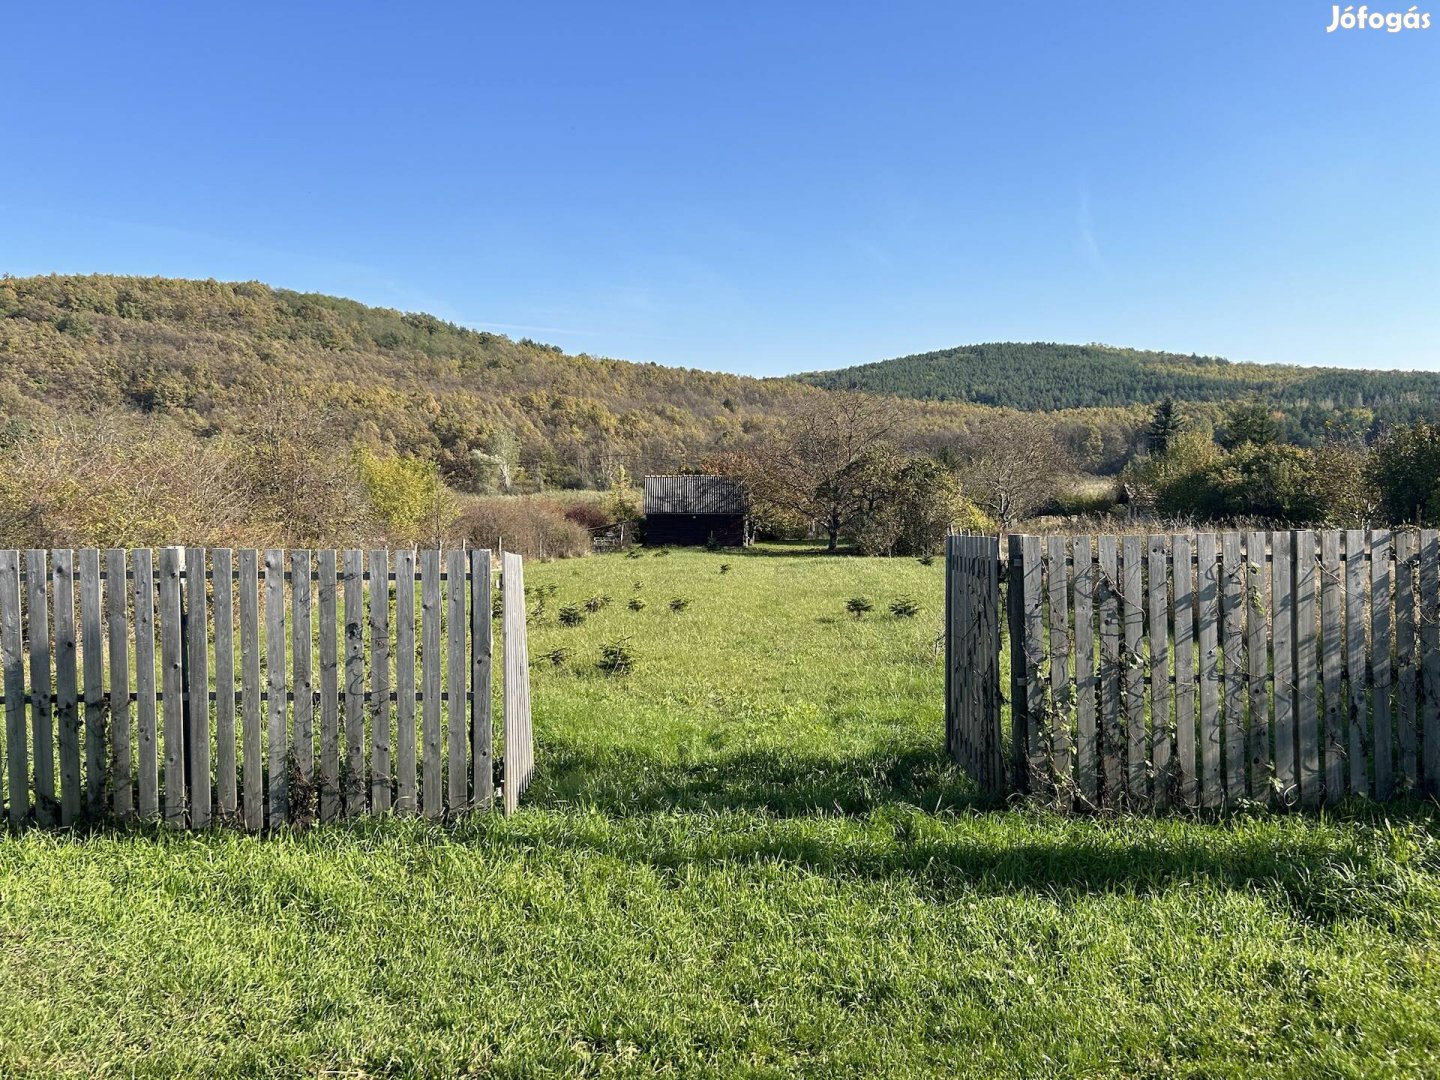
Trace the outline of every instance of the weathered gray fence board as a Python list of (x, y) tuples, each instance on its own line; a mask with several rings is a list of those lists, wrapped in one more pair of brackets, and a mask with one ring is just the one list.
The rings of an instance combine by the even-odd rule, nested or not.
[(1122, 543), (1121, 588), (1121, 612), (1124, 648), (1124, 711), (1127, 737), (1125, 783), (1126, 804), (1133, 807), (1150, 801), (1148, 781), (1149, 740), (1146, 728), (1145, 673), (1143, 649), (1144, 611), (1143, 549), (1141, 536), (1125, 536)]
[(1225, 778), (1225, 802), (1233, 803), (1245, 799), (1248, 793), (1245, 765), (1247, 753), (1245, 663), (1244, 652), (1245, 630), (1244, 593), (1247, 571), (1241, 552), (1241, 539), (1238, 533), (1228, 532), (1221, 536), (1221, 595), (1223, 650), (1223, 703), (1222, 726), (1223, 769)]
[(1394, 533), (1395, 573), (1395, 621), (1396, 707), (1395, 724), (1397, 732), (1399, 772), (1401, 789), (1406, 792), (1414, 792), (1418, 783), (1417, 696), (1415, 596), (1418, 564), (1417, 535), (1414, 530), (1405, 529)]
[(31, 549), (25, 556), (27, 630), (29, 635), (33, 773), (33, 785), (37, 823), (48, 825), (59, 821), (55, 768), (55, 740), (52, 690), (53, 680), (49, 602), (48, 552)]
[(201, 828), (209, 826), (212, 814), (211, 763), (208, 645), (209, 635), (205, 548), (191, 547), (185, 553), (185, 578), (182, 587), (184, 613), (186, 661), (185, 743), (191, 827)]
[(25, 767), (27, 761), (24, 701), (25, 678), (21, 616), (21, 576), (18, 550), (0, 551), (0, 666), (3, 670), (8, 791), (8, 817), (13, 827), (25, 821), (29, 810), (29, 785)]
[(519, 555), (505, 553), (502, 557), (502, 589), (504, 593), (503, 632), (503, 656), (505, 687), (505, 758), (503, 797), (506, 815), (518, 809), (519, 799), (530, 782), (532, 767), (532, 742), (529, 697), (528, 653), (522, 564)]
[(1371, 676), (1373, 687), (1374, 791), (1378, 800), (1389, 800), (1394, 793), (1394, 744), (1392, 718), (1392, 596), (1391, 536), (1387, 530), (1375, 530), (1371, 539), (1371, 571), (1369, 592), (1371, 605)]
[(1197, 616), (1200, 764), (1200, 783), (1201, 805), (1207, 808), (1220, 807), (1224, 794), (1221, 778), (1222, 748), (1221, 743), (1219, 677), (1220, 569), (1217, 560), (1216, 534), (1202, 532), (1196, 538), (1197, 560)]
[(158, 744), (155, 639), (155, 589), (153, 555), (149, 549), (137, 549), (131, 554), (136, 678), (136, 703), (135, 718), (137, 738), (137, 813), (142, 820), (152, 820), (159, 816)]
[(1321, 754), (1321, 735), (1317, 694), (1317, 671), (1318, 649), (1316, 597), (1319, 591), (1315, 533), (1305, 529), (1293, 535), (1295, 565), (1294, 670), (1296, 685), (1296, 707), (1298, 770), (1301, 803), (1308, 806), (1318, 806), (1323, 798), (1324, 775)]
[(315, 780), (315, 717), (316, 699), (313, 662), (314, 654), (312, 570), (312, 552), (306, 548), (290, 552), (292, 685), (293, 771), (297, 787), (305, 793), (305, 806), (297, 807), (296, 792), (291, 793), (291, 812), (298, 815), (314, 814)]
[(1422, 730), (1422, 749), (1423, 793), (1440, 797), (1440, 533), (1431, 528), (1420, 531), (1420, 564), (1419, 621), (1422, 656), (1420, 707)]
[(213, 571), (212, 592), (215, 658), (215, 719), (216, 811), (225, 821), (233, 821), (238, 811), (236, 705), (233, 592), (234, 588), (232, 550), (220, 547), (211, 553)]
[(93, 821), (106, 811), (107, 754), (103, 637), (103, 604), (99, 550), (87, 547), (79, 552), (80, 616), (81, 624), (81, 657), (83, 681), (85, 763), (84, 814)]
[(1093, 602), (1096, 586), (1096, 574), (1089, 537), (1076, 537), (1072, 539), (1073, 591), (1076, 688), (1076, 750), (1075, 767), (1079, 798), (1088, 806), (1098, 806), (1099, 753), (1096, 710), (1097, 678)]
[(418, 812), (415, 708), (416, 700), (415, 659), (415, 553), (412, 549), (397, 552), (395, 569), (396, 625), (396, 744), (396, 812), (411, 814)]
[(56, 681), (56, 716), (58, 734), (61, 791), (60, 824), (67, 825), (76, 821), (82, 812), (79, 688), (77, 668), (78, 646), (75, 618), (75, 571), (73, 550), (56, 550), (53, 555), (53, 615)]
[(1101, 797), (1104, 806), (1117, 806), (1122, 788), (1122, 748), (1124, 740), (1121, 724), (1121, 639), (1118, 595), (1119, 591), (1118, 545), (1115, 537), (1101, 536), (1097, 539), (1097, 582), (1099, 606), (1100, 670), (1100, 751), (1103, 779)]
[(1283, 805), (1293, 801), (1298, 794), (1295, 734), (1294, 623), (1293, 551), (1290, 532), (1275, 532), (1272, 539), (1271, 591), (1274, 733), (1274, 776), (1277, 798)]
[(265, 826), (265, 813), (261, 707), (261, 655), (259, 625), (259, 557), (256, 549), (241, 549), (237, 555), (238, 577), (237, 584), (241, 645), (241, 679), (242, 801), (244, 825), (248, 830), (257, 831)]
[(273, 828), (289, 821), (289, 799), (287, 707), (286, 695), (288, 658), (286, 644), (285, 563), (284, 552), (279, 549), (267, 549), (264, 558), (265, 594), (265, 660), (267, 683), (267, 715), (266, 734), (268, 755), (268, 823)]
[(1245, 570), (1247, 575), (1242, 603), (1245, 610), (1248, 705), (1248, 745), (1249, 795), (1252, 800), (1265, 801), (1269, 798), (1273, 769), (1271, 745), (1269, 642), (1272, 634), (1267, 617), (1273, 610), (1269, 596), (1269, 544), (1265, 531), (1251, 531), (1245, 538)]
[[(1049, 763), (1043, 746), (1048, 739), (1044, 700), (1045, 687), (1040, 674), (1044, 657), (1043, 564), (1039, 538), (1026, 536), (1021, 541), (1022, 572), (1021, 579), (1024, 654), (1028, 672), (1025, 682), (1026, 718), (1030, 752), (1027, 762), (1029, 790), (1038, 794), (1049, 786)], [(973, 598), (967, 604), (966, 625), (974, 641)]]
[(339, 815), (341, 807), (339, 729), (339, 652), (338, 645), (339, 623), (337, 556), (334, 550), (318, 551), (318, 590), (320, 691), (319, 698), (320, 724), (319, 817), (322, 822), (334, 821)]
[(1064, 537), (1052, 536), (1046, 542), (1049, 614), (1049, 663), (1051, 710), (1051, 760), (1058, 796), (1063, 802), (1072, 799), (1074, 787), (1072, 764), (1070, 723), (1073, 710), (1073, 681), (1069, 668), (1072, 645), (1068, 608), (1070, 581), (1067, 546)]
[(1368, 682), (1366, 586), (1368, 577), (1366, 536), (1364, 530), (1350, 530), (1345, 533), (1345, 607), (1346, 641), (1345, 678), (1347, 693), (1345, 724), (1347, 731), (1347, 755), (1349, 766), (1349, 790), (1358, 794), (1370, 794), (1367, 768), (1369, 701)]
[(465, 553), (457, 548), (446, 552), (446, 593), (447, 695), (446, 724), (448, 748), (448, 803), (453, 812), (468, 804), (467, 748), (469, 741), (469, 711), (465, 693), (468, 673), (466, 599), (468, 591)]
[(369, 553), (368, 569), (370, 582), (369, 599), (370, 678), (371, 696), (370, 722), (371, 726), (370, 801), (374, 813), (386, 813), (391, 807), (391, 755), (389, 589), (389, 552), (380, 548)]
[(185, 779), (184, 732), (184, 673), (182, 623), (181, 577), (182, 551), (176, 547), (162, 549), (160, 557), (158, 617), (160, 628), (162, 678), (161, 699), (163, 713), (164, 813), (166, 822), (173, 826), (182, 826), (187, 823), (188, 807)]
[(442, 684), (441, 661), (441, 609), (440, 552), (427, 550), (421, 556), (421, 750), (422, 757), (421, 810), (426, 817), (437, 819), (444, 814), (442, 781), (443, 763), (441, 745), (441, 704)]
[(1172, 741), (1170, 620), (1169, 615), (1169, 575), (1167, 541), (1163, 535), (1153, 535), (1148, 538), (1147, 580), (1151, 710), (1150, 764), (1152, 787), (1152, 806), (1161, 807), (1173, 798), (1171, 780)]
[(1345, 767), (1345, 747), (1343, 695), (1343, 586), (1344, 568), (1339, 532), (1327, 531), (1321, 534), (1321, 677), (1323, 728), (1322, 743), (1325, 765), (1325, 798), (1333, 803), (1346, 794), (1348, 773)]
[(492, 715), (492, 668), (493, 662), (491, 572), (491, 553), (487, 548), (470, 551), (471, 597), (471, 750), (473, 766), (472, 806), (479, 810), (490, 810), (494, 800)]
[(349, 816), (365, 814), (367, 801), (365, 766), (365, 703), (363, 569), (363, 552), (353, 549), (344, 551), (343, 566), (343, 581), (345, 640), (344, 708), (345, 762), (343, 789), (345, 813)]

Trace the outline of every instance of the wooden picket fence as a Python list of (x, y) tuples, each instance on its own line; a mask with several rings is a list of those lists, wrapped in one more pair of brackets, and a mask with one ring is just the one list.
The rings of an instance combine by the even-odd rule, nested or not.
[[(171, 549), (0, 551), (0, 663), (3, 685), (6, 816), (11, 824), (67, 825), (103, 819), (159, 819), (181, 828), (231, 822), (252, 830), (390, 812), (440, 818), (492, 808), (496, 794), (492, 724), (492, 557), (488, 551)], [(507, 553), (501, 558), (504, 740), (500, 787), (506, 812), (513, 812), (533, 773), (522, 559)]]
[[(1003, 574), (1007, 602), (1011, 708), (1008, 734), (992, 709), (983, 735), (951, 739), (951, 754), (986, 788), (994, 785), (973, 768), (976, 739), (1009, 740), (1003, 792), (1023, 792), (1072, 808), (1232, 807), (1245, 803), (1317, 806), (1351, 796), (1385, 799), (1440, 793), (1440, 535), (1434, 530), (1297, 530), (1112, 537), (1011, 536), (1004, 568), (967, 563), (956, 537), (946, 558), (951, 592), (980, 589), (993, 573)], [(953, 653), (946, 716), (961, 733), (959, 698), (987, 692), (967, 685), (999, 679), (987, 664), (971, 670)], [(965, 633), (952, 616), (947, 637)]]

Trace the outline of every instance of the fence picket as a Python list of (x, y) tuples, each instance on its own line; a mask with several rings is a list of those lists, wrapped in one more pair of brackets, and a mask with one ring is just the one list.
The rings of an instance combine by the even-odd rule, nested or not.
[(1413, 529), (1403, 529), (1396, 532), (1393, 539), (1395, 558), (1395, 613), (1394, 628), (1396, 671), (1395, 694), (1395, 720), (1398, 748), (1400, 790), (1406, 793), (1415, 791), (1419, 779), (1417, 749), (1417, 698), (1415, 589), (1418, 566), (1417, 535)]
[(1366, 587), (1369, 577), (1367, 563), (1368, 546), (1364, 530), (1348, 530), (1345, 534), (1345, 614), (1346, 634), (1345, 679), (1347, 692), (1346, 721), (1350, 792), (1369, 795), (1370, 788), (1367, 770), (1367, 752), (1371, 743), (1369, 728), (1369, 666), (1367, 656), (1367, 632)]
[(1248, 578), (1247, 568), (1241, 556), (1241, 539), (1238, 533), (1228, 532), (1221, 536), (1221, 584), (1223, 689), (1222, 727), (1223, 769), (1225, 781), (1225, 802), (1233, 804), (1247, 797), (1246, 759), (1247, 753), (1245, 663), (1244, 653), (1245, 633), (1245, 584)]
[(269, 824), (273, 828), (289, 821), (289, 800), (287, 708), (287, 668), (284, 552), (278, 549), (267, 549), (264, 556), (265, 658), (267, 697), (267, 715), (266, 734), (268, 754), (267, 799)]
[(1391, 536), (1388, 530), (1375, 530), (1371, 537), (1370, 601), (1371, 605), (1371, 679), (1373, 686), (1372, 730), (1373, 734), (1374, 792), (1377, 799), (1386, 800), (1392, 798), (1394, 787), (1394, 746), (1392, 722), (1391, 690), (1393, 658), (1391, 630), (1392, 624), (1393, 574), (1390, 555)]
[(83, 676), (83, 718), (85, 751), (84, 814), (91, 820), (97, 819), (106, 810), (107, 752), (103, 639), (103, 602), (100, 572), (100, 552), (93, 547), (79, 551), (80, 618), (81, 622), (80, 651)]
[(296, 790), (290, 792), (290, 813), (297, 820), (308, 820), (316, 813), (315, 768), (315, 722), (316, 699), (313, 662), (314, 658), (312, 567), (312, 552), (306, 548), (290, 552), (291, 610), (291, 647), (293, 772)]
[(398, 814), (418, 812), (415, 710), (416, 699), (415, 595), (415, 550), (397, 551), (395, 568), (396, 626), (396, 769), (397, 775), (395, 808)]
[(187, 821), (188, 807), (185, 780), (184, 728), (184, 676), (181, 577), (182, 552), (180, 548), (168, 547), (161, 550), (160, 559), (158, 615), (159, 620), (162, 676), (161, 701), (163, 716), (163, 770), (164, 813), (166, 824), (182, 827)]
[(138, 744), (137, 761), (137, 813), (142, 820), (151, 820), (159, 816), (158, 744), (155, 639), (155, 590), (153, 554), (149, 549), (137, 549), (131, 554), (132, 574), (132, 602), (134, 610), (135, 677), (136, 699), (135, 719)]
[(322, 822), (334, 821), (339, 815), (341, 806), (339, 731), (338, 573), (336, 551), (323, 549), (317, 554), (318, 584), (320, 695), (319, 700), (320, 722), (319, 817)]
[(1325, 798), (1327, 802), (1336, 802), (1346, 794), (1348, 771), (1345, 767), (1346, 741), (1343, 723), (1345, 714), (1342, 691), (1344, 631), (1343, 585), (1344, 567), (1339, 531), (1327, 530), (1321, 534), (1321, 679), (1323, 728), (1322, 743), (1325, 761)]
[(387, 812), (391, 806), (391, 766), (389, 588), (389, 552), (378, 548), (369, 552), (369, 621), (371, 698), (370, 721), (371, 727), (370, 802), (375, 814)]
[(241, 678), (242, 800), (244, 826), (251, 831), (260, 831), (265, 825), (265, 812), (262, 743), (259, 616), (259, 557), (256, 549), (243, 549), (238, 552), (238, 602), (241, 642)]
[(1319, 806), (1323, 798), (1324, 778), (1321, 750), (1322, 741), (1317, 694), (1317, 662), (1318, 658), (1317, 605), (1319, 567), (1316, 558), (1316, 534), (1309, 529), (1294, 534), (1293, 540), (1295, 564), (1294, 581), (1295, 605), (1294, 635), (1298, 777), (1301, 804), (1311, 807)]
[(187, 790), (189, 794), (191, 827), (205, 828), (210, 824), (212, 809), (209, 686), (206, 550), (193, 546), (185, 551), (185, 578), (182, 584), (182, 617), (185, 629), (186, 689), (184, 726), (186, 750)]
[(1096, 541), (1099, 597), (1100, 675), (1100, 752), (1103, 774), (1101, 801), (1104, 806), (1118, 806), (1122, 789), (1122, 749), (1124, 741), (1121, 725), (1121, 675), (1118, 548), (1116, 537), (1101, 535)]
[(37, 824), (53, 825), (59, 817), (55, 772), (55, 742), (53, 700), (53, 679), (49, 606), (49, 590), (48, 552), (31, 549), (25, 555), (27, 631), (29, 635), (32, 740), (34, 763), (33, 784)]
[(215, 714), (216, 812), (226, 821), (233, 821), (238, 811), (236, 713), (233, 592), (234, 582), (232, 550), (218, 547), (211, 552), (213, 571), (212, 590), (215, 660), (214, 668), (216, 705)]
[(1273, 766), (1270, 742), (1272, 727), (1270, 715), (1270, 664), (1269, 647), (1272, 634), (1269, 618), (1273, 611), (1267, 593), (1270, 584), (1268, 536), (1264, 531), (1250, 531), (1245, 538), (1244, 564), (1245, 572), (1242, 606), (1245, 614), (1248, 703), (1247, 750), (1250, 799), (1261, 802), (1268, 800), (1273, 776)]
[(1277, 531), (1272, 535), (1271, 595), (1274, 731), (1274, 778), (1277, 800), (1283, 805), (1293, 802), (1298, 793), (1295, 732), (1294, 635), (1295, 605), (1291, 534)]
[(1157, 808), (1166, 804), (1173, 796), (1169, 785), (1172, 750), (1172, 722), (1170, 685), (1171, 661), (1169, 608), (1169, 573), (1167, 543), (1164, 535), (1151, 535), (1148, 540), (1147, 591), (1149, 610), (1149, 645), (1151, 712), (1151, 729), (1149, 770), (1152, 787), (1152, 806)]
[(421, 720), (422, 787), (421, 811), (427, 818), (438, 819), (443, 816), (441, 737), (441, 603), (440, 556), (438, 551), (425, 551), (421, 557), (421, 671), (422, 697)]
[(467, 745), (469, 741), (469, 711), (466, 695), (468, 670), (466, 597), (469, 590), (466, 580), (466, 556), (463, 550), (453, 549), (447, 552), (445, 589), (447, 606), (446, 627), (448, 705), (446, 712), (448, 751), (448, 804), (452, 813), (460, 811), (468, 802)]
[(1421, 681), (1420, 708), (1422, 728), (1422, 777), (1424, 794), (1440, 797), (1440, 533), (1432, 528), (1420, 531), (1420, 584), (1419, 609)]
[(1221, 771), (1222, 751), (1221, 739), (1219, 677), (1220, 568), (1217, 562), (1217, 539), (1214, 533), (1202, 533), (1197, 536), (1197, 617), (1200, 751), (1201, 765), (1200, 786), (1202, 807), (1219, 808), (1224, 796)]
[(352, 549), (344, 551), (343, 566), (344, 630), (345, 649), (344, 672), (344, 713), (345, 765), (343, 782), (345, 814), (351, 817), (364, 814), (367, 803), (367, 783), (365, 773), (365, 704), (363, 564), (363, 552)]
[(1146, 729), (1145, 662), (1143, 653), (1144, 619), (1143, 544), (1138, 534), (1124, 537), (1122, 547), (1121, 590), (1124, 661), (1124, 684), (1123, 699), (1127, 737), (1126, 752), (1125, 793), (1126, 804), (1133, 808), (1150, 802), (1148, 784), (1149, 740)]
[(493, 663), (491, 573), (491, 553), (487, 548), (470, 551), (471, 597), (471, 657), (472, 661), (471, 752), (473, 765), (472, 808), (486, 811), (492, 807), (494, 798), (492, 718), (492, 669)]
[(1090, 539), (1084, 536), (1072, 538), (1074, 630), (1075, 652), (1076, 745), (1075, 764), (1078, 797), (1089, 807), (1099, 805), (1098, 774), (1099, 754), (1096, 707), (1097, 679), (1093, 601), (1096, 579)]
[[(1046, 546), (1049, 615), (1050, 705), (1052, 720), (1050, 739), (1052, 768), (1058, 798), (1062, 803), (1073, 800), (1074, 783), (1072, 764), (1070, 724), (1074, 705), (1070, 661), (1072, 642), (1069, 623), (1068, 600), (1070, 581), (1066, 544), (1063, 537), (1053, 536), (1047, 539)], [(986, 638), (984, 595), (982, 591), (981, 640)], [(988, 717), (988, 708), (982, 714), (982, 724)]]
[[(1028, 762), (1030, 792), (1039, 793), (1048, 785), (1048, 762), (1044, 751), (1045, 731), (1044, 685), (1039, 675), (1044, 655), (1043, 596), (1043, 564), (1039, 537), (1022, 537), (1022, 613), (1024, 625), (1024, 655), (1028, 674), (1025, 683), (1026, 717), (1030, 751)], [(973, 620), (967, 609), (966, 630), (972, 641), (974, 636)], [(973, 663), (973, 647), (970, 651)]]
[(1198, 805), (1199, 793), (1196, 747), (1196, 690), (1195, 681), (1196, 655), (1195, 572), (1191, 540), (1188, 536), (1177, 535), (1172, 538), (1173, 627), (1176, 712), (1174, 786), (1178, 803), (1186, 808)]
[(26, 768), (28, 758), (24, 708), (25, 678), (21, 616), (21, 576), (18, 550), (0, 551), (0, 666), (3, 670), (8, 791), (8, 817), (12, 827), (18, 827), (29, 814), (29, 787)]

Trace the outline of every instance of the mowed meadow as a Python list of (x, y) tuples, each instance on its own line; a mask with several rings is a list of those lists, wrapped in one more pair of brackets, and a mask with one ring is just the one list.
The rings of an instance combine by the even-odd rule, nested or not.
[(83, 834), (28, 832), (0, 838), (0, 1058), (5, 1076), (652, 1076), (1411, 1076), (1431, 1073), (1440, 1048), (1440, 817), (1432, 805), (1346, 806), (1335, 814), (1085, 819), (977, 805), (943, 754), (941, 562), (820, 555), (787, 545), (745, 551), (614, 554), (527, 566), (537, 774), (520, 812), (445, 825), (386, 818), (254, 838), (231, 831), (104, 830)]

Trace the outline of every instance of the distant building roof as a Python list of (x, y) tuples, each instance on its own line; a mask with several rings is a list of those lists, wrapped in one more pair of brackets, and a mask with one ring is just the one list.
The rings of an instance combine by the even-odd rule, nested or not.
[(668, 475), (644, 477), (644, 511), (647, 516), (661, 514), (729, 514), (742, 515), (747, 513), (747, 503), (742, 486), (735, 478), (717, 475)]

